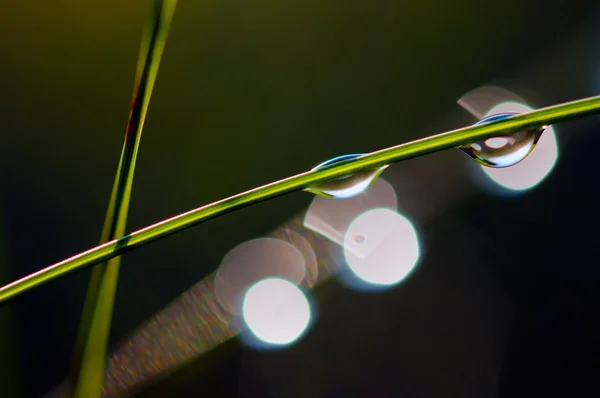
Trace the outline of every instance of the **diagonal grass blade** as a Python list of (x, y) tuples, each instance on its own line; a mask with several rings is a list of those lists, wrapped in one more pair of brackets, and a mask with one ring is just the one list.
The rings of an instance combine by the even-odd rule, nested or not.
[(297, 191), (362, 170), (370, 169), (470, 143), (502, 134), (508, 134), (541, 125), (550, 125), (591, 115), (600, 113), (600, 95), (540, 109), (499, 121), (471, 126), (427, 137), (414, 141), (383, 149), (325, 169), (309, 171), (258, 187), (200, 207), (164, 220), (78, 254), (54, 264), (0, 288), (0, 306), (24, 293), (57, 279), (92, 266), (214, 218), (287, 194)]

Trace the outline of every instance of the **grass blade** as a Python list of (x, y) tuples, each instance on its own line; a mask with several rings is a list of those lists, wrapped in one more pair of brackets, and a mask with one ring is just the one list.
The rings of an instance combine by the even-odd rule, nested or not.
[[(122, 237), (125, 233), (126, 223), (129, 206), (136, 160), (144, 122), (172, 18), (175, 10), (176, 0), (154, 0), (149, 23), (143, 36), (135, 79), (133, 98), (122, 151), (101, 238), (101, 243)], [(71, 397), (99, 398), (101, 393), (106, 354), (119, 271), (120, 257), (115, 257), (93, 269), (76, 341), (71, 373), (68, 381)]]
[(471, 126), (451, 131), (370, 153), (355, 159), (317, 171), (309, 171), (247, 191), (187, 212), (147, 227), (83, 252), (0, 288), (0, 305), (26, 292), (49, 282), (115, 257), (213, 218), (280, 196), (303, 189), (362, 170), (375, 168), (392, 163), (467, 144), (502, 134), (508, 134), (543, 125), (550, 125), (591, 115), (600, 113), (600, 96), (596, 96), (537, 110), (508, 118), (501, 121)]

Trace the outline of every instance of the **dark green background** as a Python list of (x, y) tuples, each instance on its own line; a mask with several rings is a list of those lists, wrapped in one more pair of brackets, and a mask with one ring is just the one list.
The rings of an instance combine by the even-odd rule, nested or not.
[[(454, 102), (474, 87), (494, 81), (525, 90), (534, 105), (543, 106), (595, 93), (594, 71), (598, 71), (598, 17), (591, 13), (595, 1), (504, 0), (406, 1), (184, 1), (180, 2), (151, 105), (139, 155), (128, 230), (134, 230), (186, 210), (304, 170), (336, 154), (370, 151), (473, 122)], [(148, 1), (7, 0), (0, 11), (0, 172), (5, 234), (6, 280), (13, 280), (97, 244), (123, 139), (141, 30), (147, 14)], [(112, 334), (114, 342), (215, 268), (228, 249), (249, 238), (260, 236), (308, 206), (311, 196), (299, 193), (214, 221), (125, 256)], [(15, 330), (3, 320), (1, 336), (19, 335), (5, 350), (17, 347), (18, 355), (2, 354), (6, 388), (19, 383), (22, 396), (39, 396), (65, 377), (88, 272), (24, 296), (12, 306)], [(536, 202), (511, 200), (509, 214), (545, 218), (550, 208), (560, 212), (572, 204), (553, 207), (554, 202), (537, 191)], [(561, 169), (545, 188), (572, 200), (572, 195), (559, 187), (576, 172)], [(502, 237), (514, 232), (504, 219), (492, 217), (490, 229)], [(481, 193), (465, 209), (491, 207), (490, 198)], [(449, 214), (482, 221), (481, 213), (448, 209)], [(591, 163), (581, 180), (593, 186), (596, 166)], [(589, 198), (595, 188), (576, 186), (578, 196)], [(506, 245), (500, 251), (521, 251), (523, 245)], [(575, 152), (567, 166), (574, 168), (580, 156)], [(444, 180), (445, 166), (440, 163), (438, 180)], [(593, 131), (593, 122), (574, 124)], [(589, 145), (578, 143), (572, 149), (584, 151)], [(589, 134), (573, 135), (591, 143)], [(437, 167), (436, 158), (434, 154), (428, 166)], [(579, 231), (586, 223), (569, 226)], [(20, 377), (9, 376), (18, 368)]]

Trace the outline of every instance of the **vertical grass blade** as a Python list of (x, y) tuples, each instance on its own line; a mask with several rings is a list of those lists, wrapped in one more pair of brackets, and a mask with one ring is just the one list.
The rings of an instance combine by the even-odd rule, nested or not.
[[(135, 165), (143, 126), (167, 37), (177, 2), (177, 0), (153, 0), (150, 19), (143, 36), (137, 68), (132, 102), (122, 151), (101, 238), (101, 244), (124, 236), (132, 188)], [(116, 257), (94, 268), (85, 301), (78, 331), (69, 383), (70, 396), (80, 398), (98, 398), (101, 394), (106, 355), (119, 270), (120, 258)]]

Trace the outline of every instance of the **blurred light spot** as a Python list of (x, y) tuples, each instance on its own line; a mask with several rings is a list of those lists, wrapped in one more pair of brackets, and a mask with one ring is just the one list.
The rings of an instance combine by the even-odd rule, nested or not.
[[(503, 102), (522, 103), (526, 102), (521, 97), (506, 89), (494, 86), (485, 86), (474, 89), (466, 94), (457, 101), (458, 105), (459, 105), (478, 119), (482, 119), (489, 114), (489, 110), (493, 108), (498, 104)], [(497, 114), (501, 112), (493, 112)]]
[(306, 214), (304, 221), (304, 226), (309, 229), (320, 234), (341, 245), (343, 244), (344, 236), (349, 227), (351, 222), (359, 215), (368, 210), (376, 208), (387, 208), (393, 210), (397, 210), (397, 200), (395, 192), (392, 186), (382, 178), (375, 181), (366, 191), (352, 198), (336, 200), (334, 201), (323, 197), (317, 196), (314, 198)]
[(251, 332), (259, 339), (267, 343), (278, 345), (284, 345), (293, 343), (301, 336), (308, 326), (310, 319), (310, 306), (303, 292), (290, 282), (279, 278), (270, 278), (258, 282), (251, 287), (244, 296), (243, 305), (243, 318)]
[(350, 269), (355, 275), (363, 281), (371, 284), (387, 286), (396, 284), (403, 280), (414, 268), (420, 258), (420, 249), (417, 234), (411, 222), (395, 211), (388, 209), (374, 209), (363, 213), (352, 222), (346, 233), (343, 246), (345, 258)]
[(242, 297), (247, 288), (260, 280), (272, 277), (283, 278), (298, 285), (304, 280), (306, 271), (304, 255), (293, 245), (282, 240), (271, 238), (261, 238), (248, 241), (235, 247), (223, 258), (215, 277), (215, 294), (223, 308), (233, 315), (239, 315), (241, 311), (241, 303)]
[(319, 272), (317, 258), (315, 253), (309, 241), (303, 237), (300, 233), (288, 228), (284, 228), (283, 230), (279, 231), (274, 236), (288, 242), (298, 249), (303, 254), (305, 261), (305, 267), (306, 271), (303, 283), (306, 287), (313, 287), (317, 280)]
[[(526, 190), (534, 187), (542, 181), (548, 175), (555, 165), (558, 155), (557, 141), (553, 127), (549, 126), (540, 138), (534, 150), (524, 159), (515, 165), (505, 168), (492, 168), (480, 166), (484, 173), (493, 181), (502, 187), (509, 190), (518, 191)], [(534, 109), (522, 103), (512, 102), (504, 102), (488, 110), (486, 117), (492, 114), (513, 112), (524, 113)], [(522, 156), (518, 154), (512, 154), (515, 156)]]

